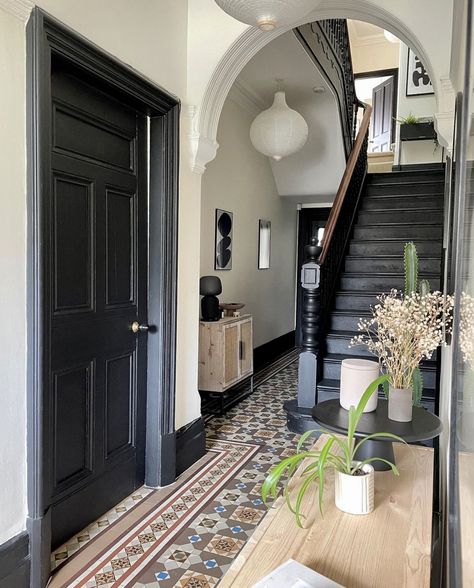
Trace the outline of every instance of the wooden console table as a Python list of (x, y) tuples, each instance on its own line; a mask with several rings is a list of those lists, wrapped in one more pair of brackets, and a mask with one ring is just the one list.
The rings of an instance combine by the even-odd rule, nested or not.
[(220, 404), (220, 414), (224, 413), (225, 393), (230, 390), (236, 385), (250, 378), (250, 390), (253, 390), (253, 321), (251, 315), (246, 314), (239, 317), (226, 317), (214, 322), (200, 321), (199, 334), (199, 369), (198, 386), (201, 393), (219, 398)]
[[(218, 588), (249, 588), (277, 567), (291, 558), (348, 588), (365, 588), (382, 586), (386, 588), (428, 588), (430, 584), (433, 475), (433, 449), (394, 443), (394, 450), (401, 477), (395, 477), (389, 472), (375, 472), (375, 511), (369, 515), (359, 516), (342, 513), (334, 506), (334, 476), (332, 471), (327, 474), (324, 502), (324, 517), (318, 511), (316, 492), (308, 492), (303, 504), (303, 513), (309, 513), (305, 529), (299, 529), (282, 496), (277, 500), (220, 583)], [(327, 438), (324, 434), (316, 443), (315, 448), (320, 448)], [(291, 495), (295, 495), (295, 483)]]

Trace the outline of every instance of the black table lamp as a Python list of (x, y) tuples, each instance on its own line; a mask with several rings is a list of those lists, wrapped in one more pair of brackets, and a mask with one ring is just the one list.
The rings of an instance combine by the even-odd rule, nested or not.
[(205, 321), (218, 321), (220, 317), (219, 301), (217, 295), (222, 293), (222, 287), (221, 280), (215, 276), (204, 276), (200, 278), (200, 293), (203, 297), (201, 301), (201, 307), (202, 319)]

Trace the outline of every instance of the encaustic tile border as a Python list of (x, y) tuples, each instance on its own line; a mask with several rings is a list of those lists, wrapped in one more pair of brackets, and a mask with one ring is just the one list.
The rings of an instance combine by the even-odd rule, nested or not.
[[(113, 586), (113, 588), (122, 588), (133, 585), (133, 581), (152, 559), (156, 559), (159, 555), (196, 516), (201, 509), (218, 494), (228, 481), (234, 477), (239, 469), (256, 454), (259, 449), (258, 445), (228, 441), (211, 440), (209, 450), (216, 453), (215, 457), (201, 470), (189, 479), (165, 500), (128, 530), (126, 534), (95, 560), (93, 565), (68, 582), (67, 587)], [(189, 501), (185, 500), (188, 495)]]

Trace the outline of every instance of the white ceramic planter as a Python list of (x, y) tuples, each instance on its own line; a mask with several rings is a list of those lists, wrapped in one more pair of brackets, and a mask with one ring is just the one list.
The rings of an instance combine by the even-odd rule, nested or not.
[[(352, 406), (357, 407), (361, 397), (367, 388), (373, 381), (379, 377), (380, 373), (379, 362), (355, 358), (353, 359), (344, 359), (341, 364), (340, 397), (340, 405), (347, 410)], [(376, 390), (369, 400), (364, 411), (365, 412), (371, 412), (377, 409), (377, 392)]]
[(362, 515), (371, 513), (374, 509), (374, 468), (369, 464), (365, 464), (362, 468), (366, 475), (352, 476), (335, 470), (335, 503), (337, 508), (342, 511), (351, 514)]
[(389, 387), (388, 412), (388, 419), (399, 422), (410, 422), (412, 418), (413, 396), (412, 389), (398, 389)]

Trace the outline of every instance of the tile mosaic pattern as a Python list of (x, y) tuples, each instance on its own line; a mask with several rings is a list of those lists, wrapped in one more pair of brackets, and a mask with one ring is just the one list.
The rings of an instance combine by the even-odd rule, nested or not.
[(153, 490), (143, 486), (116, 506), (110, 510), (99, 519), (92, 523), (77, 535), (53, 552), (51, 558), (51, 570), (54, 571), (59, 565), (63, 563), (82, 548), (99, 534), (128, 512), (153, 491)]
[(92, 588), (98, 586), (121, 588), (135, 586), (145, 588), (157, 587), (208, 588), (216, 586), (268, 510), (260, 498), (261, 485), (269, 468), (294, 447), (296, 436), (286, 430), (286, 416), (282, 408), (283, 402), (296, 394), (297, 363), (293, 363), (259, 386), (253, 395), (233, 409), (224, 417), (214, 418), (207, 423), (208, 448), (214, 457), (148, 515), (133, 525), (121, 539), (112, 545), (89, 566), (72, 579), (68, 586)]

